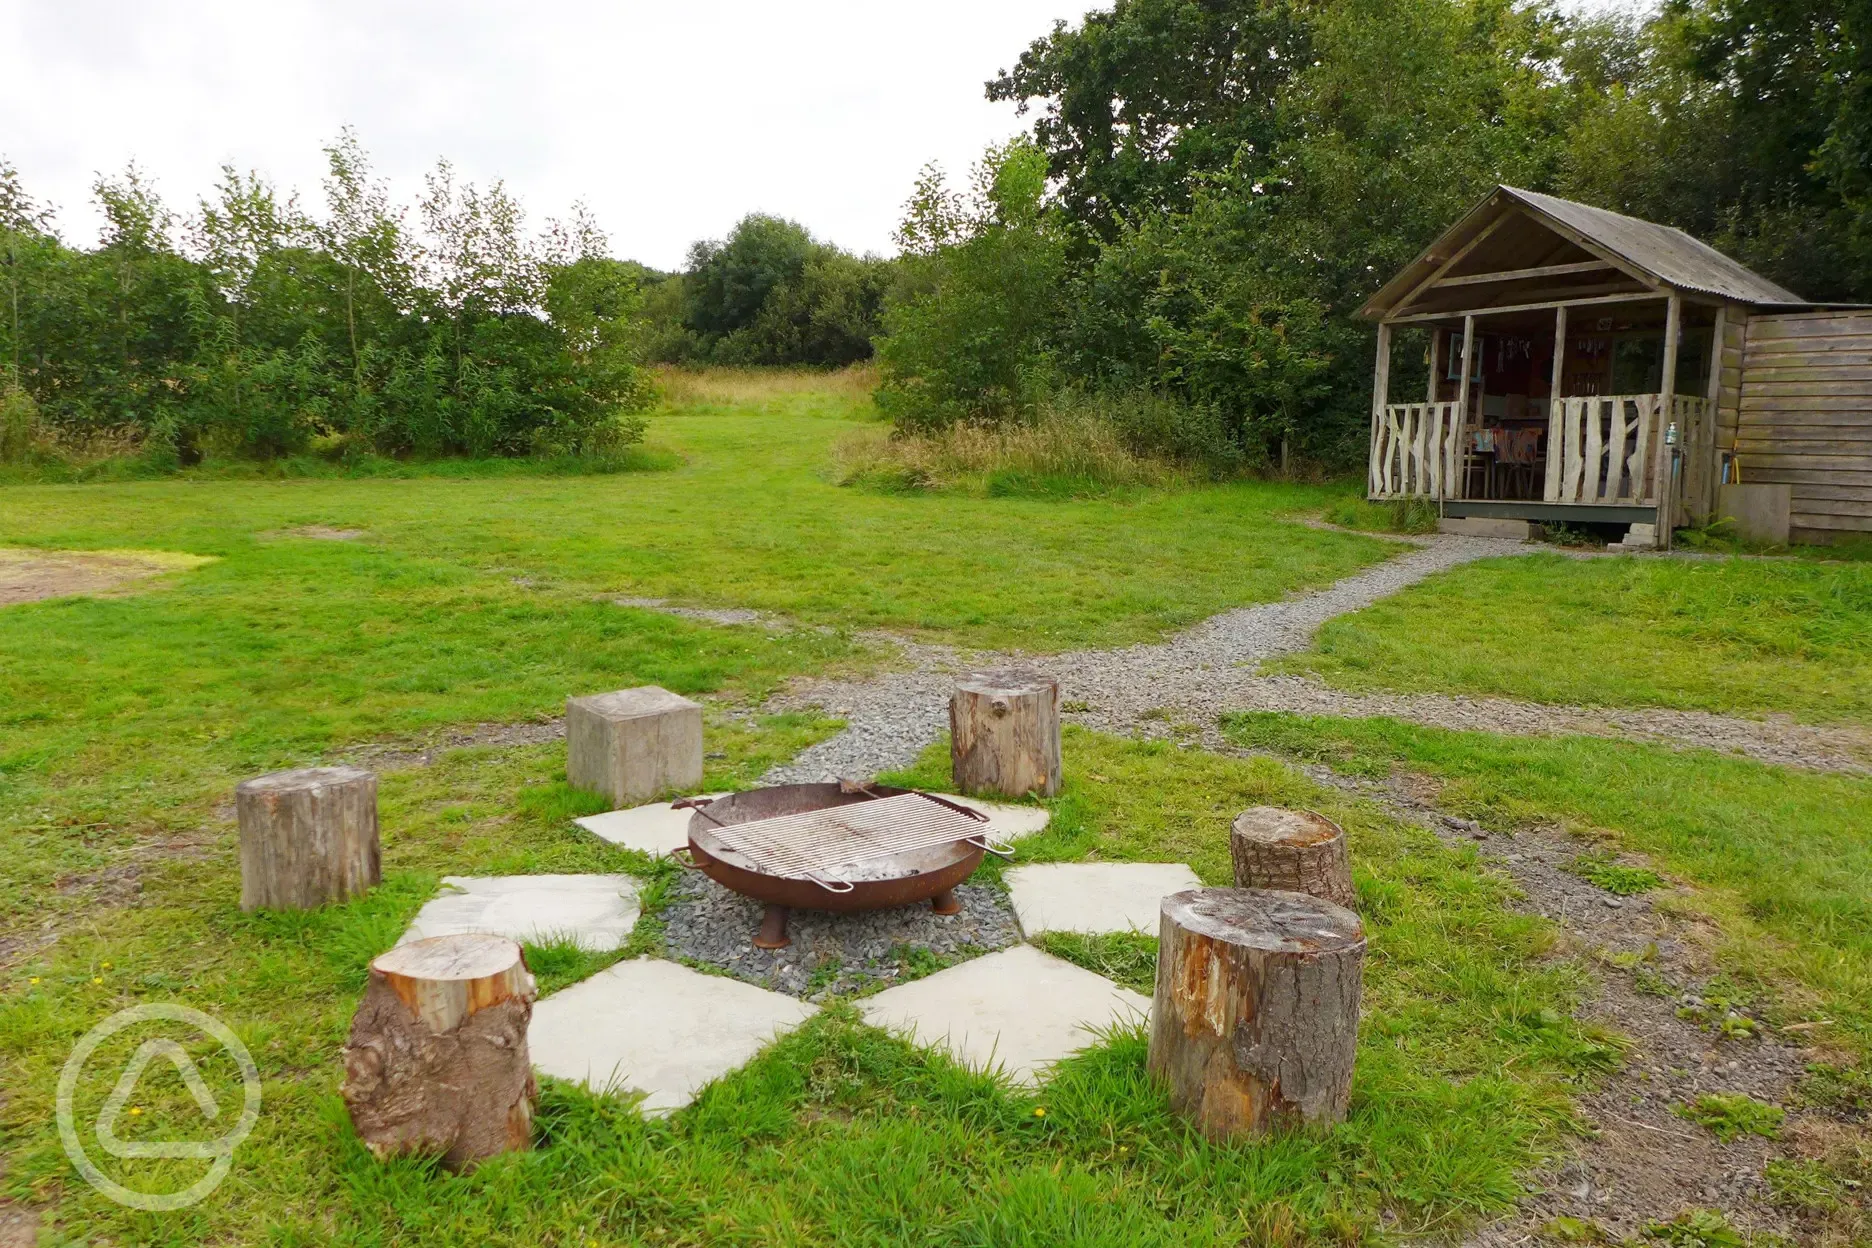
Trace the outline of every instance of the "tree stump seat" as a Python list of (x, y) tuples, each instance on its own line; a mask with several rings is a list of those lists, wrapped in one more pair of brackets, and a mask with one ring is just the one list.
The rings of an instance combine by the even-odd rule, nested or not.
[(360, 1138), (378, 1158), (404, 1154), (439, 1157), (450, 1169), (468, 1169), (490, 1156), (531, 1147), (531, 1122), (537, 1094), (526, 1038), (537, 988), (517, 942), (490, 934), (457, 934), (415, 941), (390, 950), (371, 962), (368, 987), (355, 1015), (346, 1045), (343, 1096)]
[(1343, 1120), (1348, 1107), (1355, 1058), (1365, 939), (1359, 916), (1339, 905), (1298, 892), (1221, 888), (1180, 891), (1162, 901), (1159, 952), (1148, 1056), (1149, 1070), (1167, 1086), (1173, 1107), (1213, 1139), (1265, 1134), (1289, 1126), (1329, 1126)]
[(1235, 887), (1302, 892), (1350, 909), (1356, 909), (1356, 893), (1351, 879), (1345, 835), (1339, 825), (1315, 812), (1274, 807), (1252, 807), (1236, 817), (1231, 828), (1230, 845)]
[(376, 775), (348, 765), (275, 772), (239, 783), (235, 792), (240, 837), (241, 909), (307, 909), (360, 896), (381, 881), (381, 866)]
[(959, 681), (950, 701), (952, 776), (959, 791), (968, 794), (991, 794), (1016, 797), (1032, 793), (1053, 797), (1061, 785), (1061, 711), (1058, 681), (1026, 668), (1006, 668), (972, 673)]

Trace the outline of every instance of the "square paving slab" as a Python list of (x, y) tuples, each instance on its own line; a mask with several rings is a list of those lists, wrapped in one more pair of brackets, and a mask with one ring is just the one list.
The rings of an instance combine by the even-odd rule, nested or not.
[[(656, 857), (660, 857), (687, 843), (687, 831), (692, 812), (688, 810), (673, 810), (670, 803), (654, 803), (580, 818), (573, 822), (612, 843)], [(718, 797), (722, 794), (707, 794), (698, 796)]]
[(584, 949), (597, 952), (615, 950), (626, 942), (640, 914), (638, 883), (628, 875), (550, 874), (498, 877), (444, 877), (442, 893), (423, 907), (398, 944), (441, 935), (486, 932), (537, 944), (568, 937)]
[(703, 1086), (748, 1062), (764, 1045), (807, 1020), (818, 1008), (800, 1000), (722, 976), (707, 975), (674, 963), (646, 957), (622, 963), (536, 1003), (527, 1040), (534, 1067), (545, 1074), (582, 1083), (595, 1092), (630, 1090), (647, 1094), (641, 1110), (649, 1116), (664, 1116), (690, 1103)]
[(1015, 1082), (1034, 1085), (1048, 1066), (1098, 1042), (1097, 1030), (1146, 1021), (1151, 1000), (1089, 971), (1024, 944), (972, 960), (863, 1000), (860, 1009), (869, 1023), (911, 1036), (917, 1042), (947, 1048), (968, 1067), (984, 1070), (1000, 1066)]
[(1160, 902), (1164, 896), (1203, 885), (1187, 864), (1063, 863), (1026, 865), (1008, 870), (1003, 876), (1022, 931), (1028, 939), (1048, 930), (1094, 934), (1134, 931), (1155, 935), (1160, 928)]
[[(686, 844), (691, 810), (671, 810), (671, 803), (654, 803), (638, 807), (579, 818), (575, 824), (613, 843), (658, 858)], [(989, 830), (1003, 841), (1013, 841), (1045, 829), (1051, 815), (1045, 808), (987, 802), (977, 799), (944, 795), (989, 815)], [(703, 795), (717, 798), (723, 794)]]

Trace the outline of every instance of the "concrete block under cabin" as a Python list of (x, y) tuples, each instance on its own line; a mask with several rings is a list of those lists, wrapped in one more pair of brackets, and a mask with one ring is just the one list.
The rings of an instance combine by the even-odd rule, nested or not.
[(1446, 534), (1520, 541), (1533, 540), (1539, 536), (1540, 530), (1537, 524), (1525, 520), (1491, 517), (1445, 517), (1438, 521), (1438, 532)]
[(1737, 483), (1721, 485), (1718, 493), (1717, 512), (1719, 518), (1734, 520), (1736, 535), (1746, 541), (1776, 545), (1787, 545), (1790, 535), (1792, 511), (1792, 485), (1787, 483)]
[(703, 771), (702, 711), (699, 704), (657, 686), (646, 686), (608, 693), (568, 698), (566, 716), (568, 781), (575, 786), (600, 792), (619, 804), (644, 801), (668, 790), (691, 790), (700, 784)]

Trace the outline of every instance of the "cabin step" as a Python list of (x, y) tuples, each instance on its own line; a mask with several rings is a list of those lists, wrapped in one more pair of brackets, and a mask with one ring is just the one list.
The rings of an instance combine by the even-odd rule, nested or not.
[(1655, 523), (1632, 523), (1629, 527), (1628, 533), (1618, 545), (1621, 549), (1642, 550), (1656, 549), (1657, 544)]

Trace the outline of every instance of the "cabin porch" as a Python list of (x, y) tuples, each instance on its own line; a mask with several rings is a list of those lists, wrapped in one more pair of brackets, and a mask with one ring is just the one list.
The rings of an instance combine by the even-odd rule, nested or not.
[[(1403, 317), (1380, 322), (1367, 491), (1373, 500), (1419, 497), (1437, 500), (1445, 514), (1579, 522), (1654, 523), (1667, 503), (1674, 516), (1703, 497), (1716, 442), (1709, 373), (1720, 310), (1661, 293)], [(1421, 397), (1403, 399), (1393, 391), (1407, 386)]]

